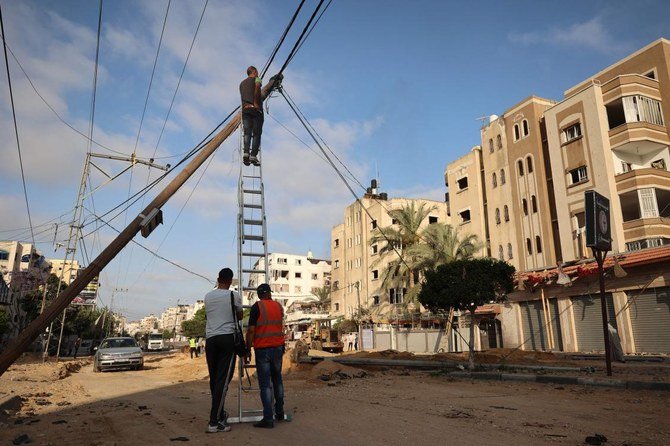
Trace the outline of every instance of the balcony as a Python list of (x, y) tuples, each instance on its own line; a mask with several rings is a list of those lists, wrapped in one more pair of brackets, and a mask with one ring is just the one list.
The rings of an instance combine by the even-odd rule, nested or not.
[(634, 155), (644, 155), (658, 151), (670, 144), (670, 139), (668, 135), (666, 127), (648, 122), (643, 121), (639, 122), (627, 122), (619, 125), (609, 130), (609, 136), (611, 149)]
[(623, 222), (624, 236), (626, 242), (651, 239), (670, 239), (670, 219), (661, 217), (654, 218), (644, 218)]
[(624, 237), (627, 242), (652, 239), (670, 239), (670, 190), (647, 187), (619, 194), (623, 221)]
[(666, 170), (658, 168), (640, 168), (617, 175), (615, 178), (617, 190), (620, 194), (631, 189), (637, 189), (653, 187), (663, 189), (670, 190), (670, 173)]

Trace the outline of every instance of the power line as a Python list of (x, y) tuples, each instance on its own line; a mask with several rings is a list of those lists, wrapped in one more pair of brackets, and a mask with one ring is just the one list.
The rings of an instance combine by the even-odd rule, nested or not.
[(89, 131), (87, 153), (91, 153), (92, 142), (94, 125), (96, 100), (97, 84), (99, 60), (100, 39), (102, 19), (103, 0), (99, 0), (99, 4), (98, 27), (97, 32), (96, 49), (94, 69), (93, 83), (91, 99), (91, 103)]
[(324, 8), (317, 19), (312, 26), (305, 36), (305, 37), (300, 43), (291, 57), (289, 61), (289, 63), (301, 48), (303, 44), (309, 37), (311, 33), (321, 19), (321, 18), (324, 14), (332, 2), (334, 0), (329, 0), (329, 1)]
[(33, 249), (36, 249), (34, 232), (32, 222), (26, 185), (19, 137), (13, 93), (7, 51), (4, 27), (4, 23), (2, 15), (2, 10), (0, 6), (0, 29), (2, 37), (4, 57), (6, 65), (6, 69), (8, 85), (12, 110), (13, 121), (20, 167), (23, 189), (30, 231), (33, 244)]
[(278, 74), (282, 74), (285, 69), (288, 65), (297, 52), (297, 50), (303, 40), (303, 38), (307, 32), (309, 27), (314, 19), (324, 1), (325, 0), (320, 0), (312, 15), (307, 23), (304, 28), (286, 60), (282, 66)]
[(305, 0), (301, 0), (301, 1), (294, 14), (285, 29), (280, 39), (273, 50), (270, 57), (264, 66), (261, 73), (261, 78), (263, 78), (273, 61), (277, 53), (284, 41), (288, 33), (299, 13), (301, 9), (305, 2)]

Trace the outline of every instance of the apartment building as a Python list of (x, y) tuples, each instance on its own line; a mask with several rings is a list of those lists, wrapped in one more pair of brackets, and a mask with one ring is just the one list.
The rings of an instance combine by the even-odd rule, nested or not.
[[(268, 253), (268, 262), (270, 278), (269, 282), (273, 295), (273, 299), (279, 302), (286, 308), (290, 307), (294, 302), (317, 300), (317, 290), (324, 287), (329, 288), (331, 283), (331, 262), (327, 260), (314, 258), (310, 250), (306, 255), (279, 253)], [(264, 281), (265, 274), (251, 273), (249, 279), (249, 286), (254, 288)], [(260, 258), (254, 266), (253, 270), (265, 270), (265, 259)], [(250, 293), (250, 302), (256, 299), (255, 293)]]
[[(670, 113), (670, 40), (659, 39), (566, 91), (562, 100), (556, 102), (531, 96), (505, 111), (501, 117), (493, 115), (481, 130), (483, 185), (477, 192), (484, 210), (484, 221), (472, 225), (473, 231), (490, 242), (490, 256), (508, 261), (519, 270), (520, 288), (509, 296), (510, 302), (502, 307), (497, 319), (502, 321), (505, 347), (575, 351), (598, 351), (604, 349), (596, 280), (592, 277), (594, 265), (585, 259), (593, 256), (585, 245), (585, 220), (584, 191), (594, 190), (610, 199), (612, 250), (627, 274), (609, 274), (606, 284), (606, 300), (611, 324), (620, 331), (625, 352), (670, 352), (670, 336), (665, 335), (665, 327), (670, 326), (670, 253), (666, 245), (670, 245), (670, 130), (666, 120)], [(452, 213), (459, 205), (453, 189), (459, 179), (449, 180), (454, 165), (465, 158), (477, 160), (470, 154), (447, 166), (445, 174), (450, 195)], [(574, 286), (564, 287), (556, 284), (558, 273), (568, 272)], [(563, 270), (554, 269), (556, 263), (563, 263)], [(467, 202), (477, 197), (467, 196)]]
[(377, 227), (385, 227), (396, 223), (387, 212), (413, 203), (417, 206), (422, 204), (433, 209), (422, 225), (449, 222), (448, 205), (444, 202), (422, 199), (395, 198), (389, 199), (386, 193), (377, 193), (375, 181), (373, 186), (365, 196), (344, 209), (343, 222), (335, 226), (331, 231), (332, 282), (331, 291), (331, 315), (350, 318), (358, 313), (358, 308), (369, 309), (384, 303), (397, 304), (403, 303), (403, 296), (406, 290), (401, 288), (384, 290), (381, 286), (383, 272), (392, 256), (380, 259), (378, 245), (371, 245), (370, 241)]
[(155, 329), (161, 329), (161, 320), (153, 314), (149, 315), (144, 317), (139, 321), (140, 331), (143, 333), (149, 333)]
[(166, 308), (161, 315), (160, 321), (160, 326), (163, 331), (169, 331), (173, 333), (180, 334), (181, 332), (181, 323), (188, 319), (189, 314), (192, 312), (192, 305), (179, 304), (175, 306)]
[(76, 279), (80, 266), (76, 258), (74, 261), (59, 259), (48, 259), (52, 267), (51, 272), (61, 279), (65, 284), (69, 284)]

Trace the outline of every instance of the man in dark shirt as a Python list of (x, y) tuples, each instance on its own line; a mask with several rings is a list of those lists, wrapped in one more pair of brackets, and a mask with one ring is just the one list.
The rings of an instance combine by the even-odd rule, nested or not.
[(255, 66), (250, 66), (247, 70), (248, 77), (242, 81), (239, 87), (242, 105), (242, 119), (244, 135), (243, 142), (243, 151), (244, 149), (243, 161), (245, 165), (253, 164), (257, 166), (260, 165), (258, 154), (260, 148), (262, 128), (264, 120), (261, 87), (261, 79)]

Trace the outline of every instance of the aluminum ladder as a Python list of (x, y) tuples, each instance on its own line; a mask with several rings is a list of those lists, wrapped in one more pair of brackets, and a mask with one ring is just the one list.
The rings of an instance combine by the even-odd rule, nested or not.
[[(244, 309), (250, 308), (257, 297), (255, 292), (258, 285), (269, 280), (267, 234), (261, 152), (257, 155), (261, 161), (260, 166), (244, 166), (243, 161), (243, 125), (240, 123), (239, 138), (239, 156), (240, 166), (238, 182), (238, 222), (237, 226), (238, 256), (238, 289), (242, 297)], [(259, 395), (256, 401), (260, 403), (259, 387), (251, 385), (251, 379), (248, 386), (243, 385), (249, 369), (254, 369), (256, 365), (246, 365), (242, 359), (238, 358), (237, 364), (238, 384), (237, 410), (229, 415), (227, 422), (232, 423), (257, 422), (263, 418), (262, 409), (247, 409), (243, 407), (243, 394), (253, 391)], [(246, 325), (241, 328), (246, 334)], [(251, 278), (255, 280), (250, 283)]]

